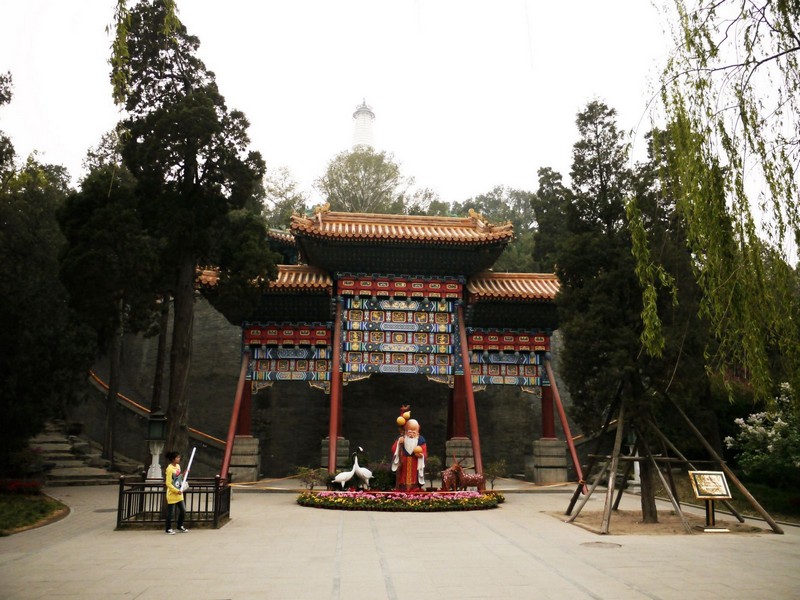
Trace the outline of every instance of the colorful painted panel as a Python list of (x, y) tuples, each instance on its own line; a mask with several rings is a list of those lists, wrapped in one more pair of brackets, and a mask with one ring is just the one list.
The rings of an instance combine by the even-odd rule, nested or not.
[(252, 381), (330, 381), (330, 372), (285, 372), (265, 371), (263, 372), (256, 372), (252, 373)]
[[(470, 372), (473, 385), (501, 385), (534, 386), (547, 385), (545, 370), (542, 365), (542, 352), (536, 352), (526, 349), (531, 345), (537, 342), (536, 338), (544, 337), (525, 332), (509, 331), (490, 331), (470, 330), (467, 337), (470, 344)], [(546, 342), (549, 348), (549, 337)]]
[(419, 277), (372, 276), (347, 274), (340, 274), (337, 284), (337, 294), (345, 297), (398, 298), (451, 299), (461, 299), (463, 291), (463, 281), (459, 278), (450, 278), (442, 279)]
[(251, 357), (247, 377), (253, 381), (330, 381), (330, 360), (332, 356), (330, 324), (318, 323), (268, 323), (266, 324), (244, 324), (242, 340), (245, 347), (250, 346)]
[(471, 378), (473, 385), (504, 385), (527, 386), (542, 386), (542, 381), (540, 377), (533, 378), (506, 376), (497, 376), (473, 375)]
[(355, 310), (379, 310), (390, 311), (394, 310), (411, 311), (438, 312), (449, 314), (453, 314), (455, 309), (455, 302), (451, 300), (409, 299), (397, 300), (393, 300), (365, 297), (358, 297), (354, 298), (348, 298), (348, 306)]
[[(279, 359), (277, 360), (259, 360), (253, 361), (252, 368), (252, 375), (254, 379), (258, 379), (257, 374), (266, 374), (273, 373), (277, 374), (296, 373), (305, 373), (328, 374), (324, 377), (318, 377), (313, 379), (329, 379), (330, 363), (328, 360), (307, 360), (285, 359)], [(267, 380), (271, 380), (268, 376), (263, 378)]]
[(288, 348), (266, 347), (257, 347), (252, 349), (251, 354), (252, 358), (257, 360), (268, 359), (276, 360), (279, 359), (329, 359), (333, 352), (327, 348), (314, 348), (294, 347)]
[(542, 364), (541, 354), (537, 353), (504, 353), (483, 351), (485, 352), (471, 352), (470, 359), (471, 363), (494, 364), (533, 364), (537, 365)]
[(548, 352), (550, 348), (550, 336), (543, 333), (533, 333), (526, 331), (504, 330), (480, 330), (470, 328), (467, 333), (468, 346), (471, 351), (535, 352)]
[(331, 330), (326, 324), (313, 324), (246, 324), (242, 330), (243, 337), (242, 342), (246, 346), (331, 346)]
[(431, 332), (452, 333), (456, 328), (452, 325), (430, 323), (425, 324), (413, 323), (373, 322), (361, 321), (363, 322), (348, 322), (349, 329), (365, 331), (382, 331)]
[(391, 364), (358, 364), (348, 363), (344, 365), (344, 371), (351, 373), (390, 373), (413, 374), (436, 375), (447, 375), (452, 374), (452, 368), (432, 365), (423, 366), (415, 365)]
[[(396, 293), (392, 299), (358, 296), (344, 297), (343, 326), (344, 372), (361, 373), (399, 373), (449, 375), (460, 362), (456, 361), (457, 343), (455, 311), (455, 302), (443, 299), (398, 299)], [(425, 285), (429, 287), (437, 282), (428, 281)]]

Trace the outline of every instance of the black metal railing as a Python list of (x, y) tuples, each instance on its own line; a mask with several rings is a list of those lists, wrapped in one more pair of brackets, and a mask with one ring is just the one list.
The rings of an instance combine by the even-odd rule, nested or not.
[[(144, 480), (140, 477), (124, 477), (120, 477), (117, 516), (117, 529), (130, 529), (135, 528), (152, 529), (164, 526), (166, 521), (166, 492), (164, 483)], [(230, 519), (230, 510), (231, 490), (228, 480), (217, 475), (213, 478), (194, 478), (189, 480), (190, 487), (184, 494), (186, 513), (185, 524), (189, 527), (206, 527), (219, 528)]]

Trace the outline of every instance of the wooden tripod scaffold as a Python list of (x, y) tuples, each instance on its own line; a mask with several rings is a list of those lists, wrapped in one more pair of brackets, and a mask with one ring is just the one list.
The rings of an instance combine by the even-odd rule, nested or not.
[[(630, 429), (636, 436), (635, 451), (631, 457), (621, 454), (626, 424), (625, 417), (625, 403), (622, 397), (622, 384), (620, 384), (609, 411), (604, 425), (598, 438), (595, 453), (590, 455), (586, 473), (591, 473), (597, 459), (603, 459), (604, 463), (573, 515), (576, 502), (585, 489), (586, 481), (579, 481), (565, 514), (571, 517), (566, 521), (571, 523), (576, 519), (605, 475), (608, 480), (600, 534), (609, 534), (612, 511), (618, 509), (631, 470), (636, 461), (647, 461), (657, 475), (686, 531), (691, 534), (693, 530), (680, 506), (671, 468), (666, 469), (666, 478), (660, 466), (680, 464), (696, 471), (695, 463), (707, 463), (716, 464), (734, 484), (753, 507), (770, 526), (775, 533), (783, 534), (783, 530), (749, 492), (704, 437), (681, 408), (669, 395), (665, 395), (710, 455), (711, 460), (689, 461), (659, 428), (649, 416), (631, 419)], [(616, 430), (614, 443), (611, 455), (600, 455), (599, 451), (604, 435), (611, 425), (617, 406)], [(662, 454), (654, 455), (644, 433), (652, 432), (660, 443)], [(617, 473), (621, 463), (625, 463), (622, 483), (614, 499)], [(728, 510), (743, 524), (744, 519), (728, 501), (722, 501)], [(669, 456), (668, 451), (672, 452), (676, 456)]]

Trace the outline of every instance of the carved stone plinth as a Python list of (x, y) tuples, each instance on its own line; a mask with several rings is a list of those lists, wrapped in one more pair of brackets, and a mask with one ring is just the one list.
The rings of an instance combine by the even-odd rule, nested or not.
[(260, 443), (259, 439), (252, 436), (237, 435), (235, 438), (231, 456), (230, 469), (231, 477), (231, 481), (238, 483), (258, 481), (260, 474)]
[(533, 469), (532, 478), (535, 483), (540, 484), (566, 482), (568, 477), (567, 468), (567, 445), (565, 441), (549, 438), (542, 438), (533, 442)]
[(454, 460), (460, 463), (466, 472), (474, 472), (475, 463), (472, 442), (469, 438), (463, 437), (453, 437), (445, 443), (446, 455), (443, 462), (443, 469), (452, 465)]
[[(336, 464), (337, 470), (348, 469), (352, 466), (352, 461), (350, 458), (350, 451), (349, 440), (339, 437), (337, 441)], [(328, 469), (329, 444), (330, 438), (326, 436), (321, 443), (321, 468)]]

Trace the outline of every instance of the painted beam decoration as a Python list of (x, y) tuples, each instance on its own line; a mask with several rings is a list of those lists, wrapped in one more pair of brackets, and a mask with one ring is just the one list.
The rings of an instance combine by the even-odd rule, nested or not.
[(251, 360), (247, 378), (253, 382), (290, 381), (329, 381), (331, 369), (331, 330), (328, 325), (317, 323), (313, 324), (280, 324), (248, 325), (243, 328), (243, 345), (251, 347)]
[[(337, 294), (343, 303), (341, 365), (345, 378), (358, 378), (376, 373), (416, 374), (447, 378), (464, 374), (456, 309), (464, 288), (463, 280), (453, 278), (400, 277), (340, 274), (337, 283)], [(327, 382), (331, 380), (333, 323), (267, 323), (243, 325), (243, 345), (252, 351), (248, 379), (254, 384), (279, 381)], [(467, 368), (474, 386), (496, 385), (537, 386), (549, 385), (542, 362), (543, 354), (550, 351), (550, 333), (508, 329), (496, 330), (466, 328), (470, 364)]]
[(362, 296), (380, 298), (384, 297), (430, 299), (462, 299), (463, 281), (454, 278), (438, 279), (426, 277), (388, 277), (342, 274), (337, 282), (337, 293), (342, 296)]
[(463, 282), (457, 279), (437, 279), (418, 277), (378, 277), (343, 275), (338, 281), (338, 292), (343, 298), (343, 372), (356, 374), (391, 373), (438, 375), (450, 375), (461, 369), (461, 363), (455, 350), (457, 343), (455, 311), (456, 302), (462, 295)]
[(550, 349), (550, 335), (510, 330), (493, 330), (487, 331), (469, 328), (467, 332), (471, 377), (473, 385), (499, 385), (536, 386), (549, 385), (542, 362), (542, 355)]

